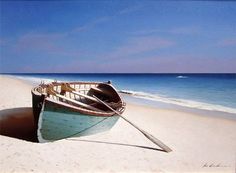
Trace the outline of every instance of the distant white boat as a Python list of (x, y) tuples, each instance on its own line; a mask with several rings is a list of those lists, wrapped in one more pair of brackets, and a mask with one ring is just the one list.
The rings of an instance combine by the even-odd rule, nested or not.
[(189, 78), (186, 76), (180, 76), (182, 75), (175, 77), (177, 78)]

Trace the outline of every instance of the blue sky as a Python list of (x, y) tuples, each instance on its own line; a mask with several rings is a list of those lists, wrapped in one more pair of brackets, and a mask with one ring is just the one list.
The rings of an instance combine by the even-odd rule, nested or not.
[(43, 73), (47, 72), (104, 73), (180, 73), (186, 72), (191, 73), (205, 73), (212, 72), (216, 73), (227, 72), (236, 72), (236, 3), (232, 1), (141, 1), (126, 1), (121, 1), (19, 1), (0, 1), (0, 17), (1, 21), (0, 30), (0, 72), (30, 72)]

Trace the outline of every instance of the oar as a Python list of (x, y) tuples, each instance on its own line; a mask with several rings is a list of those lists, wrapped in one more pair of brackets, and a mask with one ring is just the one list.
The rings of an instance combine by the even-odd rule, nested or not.
[(79, 92), (78, 92), (67, 83), (62, 83), (61, 88), (61, 90), (63, 90), (67, 92), (72, 93), (79, 96), (86, 98), (95, 102), (101, 103), (98, 101), (98, 100), (93, 97), (92, 97), (88, 95), (83, 94)]
[(146, 137), (155, 144), (160, 147), (167, 152), (167, 153), (172, 151), (171, 149), (159, 140), (152, 135), (147, 132), (143, 130), (133, 123), (120, 114), (119, 112), (115, 110), (103, 101), (98, 98), (97, 97), (93, 95), (94, 99), (95, 98), (104, 105), (117, 114), (127, 122), (130, 124), (138, 130)]
[(77, 101), (73, 99), (68, 98), (59, 94), (54, 95), (60, 98), (64, 99), (75, 104), (83, 107), (88, 109), (96, 111), (101, 111), (99, 112), (103, 111), (87, 104)]

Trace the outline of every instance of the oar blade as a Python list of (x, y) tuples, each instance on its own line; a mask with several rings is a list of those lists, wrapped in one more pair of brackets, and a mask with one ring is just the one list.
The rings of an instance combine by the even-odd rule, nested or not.
[(95, 96), (93, 94), (93, 97), (106, 106), (111, 110), (114, 112), (130, 124), (138, 130), (146, 137), (155, 144), (161, 148), (166, 152), (168, 153), (172, 151), (171, 149), (159, 140), (150, 134), (146, 132), (130, 121), (123, 116), (118, 112), (112, 108), (104, 102)]
[(172, 151), (169, 147), (162, 142), (161, 141), (150, 134), (142, 130), (141, 132), (142, 132), (144, 136), (145, 136), (155, 144), (164, 150), (168, 153)]

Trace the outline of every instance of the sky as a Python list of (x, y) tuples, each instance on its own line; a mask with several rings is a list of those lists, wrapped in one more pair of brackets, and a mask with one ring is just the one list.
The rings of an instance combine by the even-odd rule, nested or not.
[(236, 73), (236, 2), (230, 1), (148, 1), (144, 0), (134, 1), (119, 0), (107, 1), (61, 1), (0, 1), (0, 73)]

